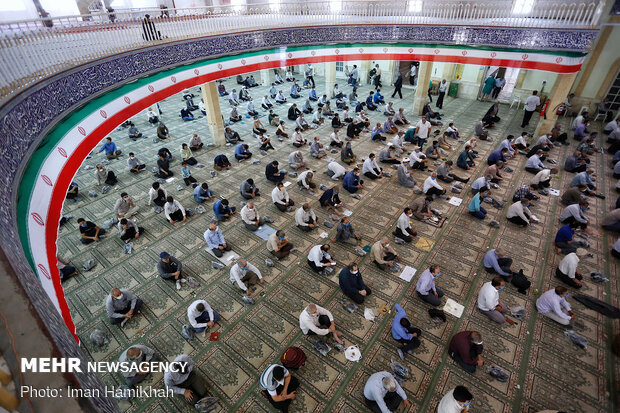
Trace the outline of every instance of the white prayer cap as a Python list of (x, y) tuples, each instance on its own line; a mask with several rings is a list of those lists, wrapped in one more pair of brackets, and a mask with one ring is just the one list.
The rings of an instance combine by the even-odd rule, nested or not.
[(411, 160), (409, 158), (405, 158), (401, 161), (404, 163), (407, 163)]

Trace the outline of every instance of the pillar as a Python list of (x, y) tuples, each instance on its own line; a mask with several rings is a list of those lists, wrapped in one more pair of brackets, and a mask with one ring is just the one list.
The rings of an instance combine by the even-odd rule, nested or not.
[(441, 78), (442, 80), (446, 78), (447, 82), (451, 82), (454, 78), (455, 68), (456, 68), (456, 64), (452, 63), (445, 63), (444, 65), (443, 72)]
[(413, 111), (414, 115), (422, 115), (422, 111), (423, 107), (428, 99), (427, 93), (428, 89), (428, 85), (431, 77), (433, 62), (425, 62), (421, 61), (418, 70), (418, 74), (417, 83), (414, 100), (413, 107)]
[(260, 71), (261, 75), (261, 81), (264, 87), (265, 86), (270, 87), (271, 83), (273, 83), (273, 78), (274, 80), (275, 76), (273, 73), (273, 69), (264, 69)]
[(214, 145), (219, 146), (224, 146), (226, 142), (224, 134), (224, 124), (220, 107), (217, 89), (216, 82), (210, 82), (201, 85), (202, 96), (205, 106), (207, 116), (207, 120), (213, 141)]
[(558, 105), (564, 101), (566, 97), (570, 92), (577, 76), (576, 72), (571, 74), (559, 74), (551, 92), (548, 97), (550, 102), (547, 106), (546, 119), (540, 118), (533, 136), (537, 137), (551, 130), (557, 121), (558, 117), (553, 109)]
[(368, 82), (368, 74), (372, 67), (372, 61), (368, 60), (363, 60), (358, 70), (360, 82), (361, 85), (366, 85)]
[(325, 86), (324, 93), (330, 97), (335, 83), (337, 83), (336, 76), (336, 62), (325, 62), (324, 65), (324, 70)]

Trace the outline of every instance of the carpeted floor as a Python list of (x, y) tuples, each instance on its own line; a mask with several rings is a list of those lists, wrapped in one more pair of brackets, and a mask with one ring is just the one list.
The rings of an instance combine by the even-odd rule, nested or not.
[[(278, 359), (286, 346), (300, 346), (309, 357), (305, 366), (293, 374), (302, 382), (291, 410), (298, 412), (364, 412), (362, 390), (371, 373), (389, 368), (390, 360), (398, 357), (390, 329), (394, 311), (371, 322), (364, 320), (363, 306), (351, 315), (341, 307), (345, 300), (335, 277), (345, 263), (358, 259), (350, 245), (332, 244), (332, 256), (339, 262), (333, 277), (315, 275), (305, 263), (309, 248), (321, 242), (320, 232), (336, 233), (326, 227), (304, 234), (295, 227), (293, 213), (280, 213), (269, 199), (273, 185), (264, 178), (265, 165), (276, 158), (284, 169), (292, 144), (274, 140), (275, 151), (261, 157), (248, 120), (233, 126), (249, 144), (260, 164), (235, 163), (232, 148), (206, 148), (194, 154), (207, 168), (192, 170), (199, 183), (206, 181), (217, 196), (226, 196), (235, 206), (240, 202), (239, 183), (252, 176), (264, 195), (257, 202), (258, 211), (274, 218), (273, 228), (284, 229), (299, 251), (270, 269), (263, 262), (269, 256), (263, 240), (244, 229), (239, 217), (220, 225), (232, 248), (259, 268), (265, 276), (264, 293), (252, 307), (242, 303), (240, 292), (228, 282), (228, 269), (213, 270), (203, 237), (212, 216), (211, 202), (205, 205), (207, 213), (191, 217), (186, 224), (172, 226), (146, 205), (158, 148), (167, 146), (176, 158), (172, 165), (177, 179), (164, 187), (187, 207), (195, 208), (191, 189), (184, 186), (180, 177), (179, 149), (194, 131), (209, 141), (205, 117), (186, 123), (177, 116), (184, 102), (178, 94), (160, 103), (173, 140), (155, 145), (151, 139), (157, 135), (143, 113), (132, 120), (148, 138), (131, 143), (124, 128), (110, 134), (125, 154), (133, 150), (148, 167), (140, 176), (128, 173), (125, 157), (110, 164), (119, 177), (118, 189), (91, 199), (87, 190), (96, 189), (93, 171), (81, 169), (75, 179), (80, 187), (82, 202), (66, 201), (64, 213), (75, 216), (59, 233), (59, 253), (80, 267), (85, 260), (95, 259), (97, 267), (64, 283), (69, 304), (86, 352), (92, 360), (115, 360), (124, 349), (135, 343), (147, 344), (169, 361), (182, 352), (192, 357), (210, 385), (211, 394), (221, 399), (223, 412), (253, 412), (272, 411), (257, 387), (261, 370)], [(415, 326), (422, 328), (422, 345), (405, 362), (412, 375), (403, 385), (412, 403), (410, 412), (433, 412), (442, 395), (459, 383), (467, 386), (474, 395), (471, 412), (534, 412), (546, 409), (559, 409), (570, 412), (612, 412), (618, 366), (610, 350), (612, 321), (570, 300), (584, 327), (576, 329), (590, 341), (586, 350), (577, 349), (563, 334), (563, 328), (536, 314), (534, 289), (543, 292), (557, 284), (552, 275), (561, 257), (555, 254), (552, 243), (562, 207), (557, 196), (543, 197), (532, 210), (541, 223), (523, 230), (506, 221), (505, 214), (510, 201), (502, 211), (488, 206), (489, 216), (484, 224), (470, 217), (466, 210), (471, 196), (467, 186), (459, 208), (439, 199), (434, 204), (448, 219), (441, 229), (415, 222), (419, 235), (433, 241), (429, 251), (412, 245), (394, 245), (404, 263), (422, 271), (432, 264), (440, 264), (442, 275), (436, 280), (447, 296), (466, 306), (461, 319), (448, 316), (447, 322), (436, 326), (429, 318), (426, 305), (415, 296), (416, 277), (408, 284), (390, 272), (379, 271), (367, 256), (361, 259), (360, 270), (373, 291), (365, 306), (373, 308), (401, 303)], [(491, 278), (482, 270), (482, 258), (487, 248), (503, 247), (534, 284), (526, 297), (511, 285), (499, 294), (507, 306), (525, 305), (527, 318), (513, 326), (492, 324), (475, 307), (479, 287)], [(365, 184), (360, 201), (342, 193), (343, 200), (353, 213), (352, 222), (366, 246), (391, 233), (403, 208), (419, 195), (398, 185), (396, 176)], [(593, 155), (593, 165), (608, 200), (591, 199), (590, 219), (597, 232), (591, 239), (593, 258), (583, 260), (579, 267), (585, 273), (596, 270), (612, 275), (610, 283), (599, 285), (586, 279), (583, 291), (618, 306), (618, 261), (608, 255), (615, 238), (601, 231), (598, 223), (615, 202), (608, 153)], [(138, 223), (148, 231), (134, 243), (133, 254), (125, 255), (115, 229), (100, 244), (81, 246), (75, 220), (80, 216), (99, 224), (113, 215), (112, 208), (121, 191), (127, 191), (139, 204)], [(310, 301), (330, 309), (348, 344), (359, 344), (363, 355), (361, 362), (351, 362), (334, 350), (325, 358), (312, 349), (315, 340), (300, 333), (298, 315)], [(483, 334), (485, 366), (472, 375), (465, 373), (447, 356), (446, 347), (453, 333), (467, 329), (479, 331)], [(201, 336), (187, 342), (181, 335), (181, 326), (187, 323), (186, 308), (196, 298), (206, 299), (223, 318), (215, 330), (222, 332), (219, 342), (211, 342)], [(111, 287), (129, 288), (145, 301), (144, 312), (121, 329), (108, 324), (103, 302)], [(491, 132), (494, 143), (481, 142), (477, 148), (481, 155), (475, 169), (468, 174), (458, 169), (455, 173), (476, 179), (486, 167), (486, 157), (506, 134), (519, 135), (522, 112), (503, 104), (500, 108), (501, 121)], [(442, 130), (453, 120), (464, 138), (471, 137), (474, 124), (486, 111), (491, 103), (446, 98)], [(156, 275), (157, 254), (165, 250), (182, 260), (185, 273), (199, 280), (200, 288), (176, 290)], [(177, 412), (194, 410), (180, 396), (173, 399), (142, 399), (119, 403), (126, 412)], [(526, 158), (520, 154), (509, 165), (515, 169), (495, 192), (498, 199), (510, 200), (516, 187), (532, 178), (523, 168)], [(310, 201), (321, 223), (330, 217), (318, 205), (319, 191), (313, 197), (292, 186), (288, 189), (297, 206)], [(359, 160), (383, 148), (365, 133), (352, 147)], [(316, 171), (315, 181), (331, 186), (333, 182), (323, 173), (328, 161), (310, 158), (307, 146), (302, 150), (309, 166)], [(211, 179), (213, 157), (224, 152), (233, 162), (233, 168)], [(95, 327), (106, 331), (111, 343), (96, 349), (87, 339)], [(419, 119), (411, 114), (413, 91), (406, 88), (404, 98), (394, 100), (414, 123)], [(492, 363), (500, 366), (511, 376), (506, 384), (493, 379), (485, 370)], [(332, 127), (324, 126), (306, 133), (307, 139), (318, 135), (327, 147)], [(551, 186), (564, 191), (573, 175), (562, 171)], [(552, 150), (551, 156), (561, 162), (576, 144), (571, 139), (571, 146)], [(123, 384), (121, 375), (107, 374), (101, 378), (109, 385)], [(267, 88), (262, 86), (250, 90), (257, 107)], [(163, 386), (162, 374), (152, 375), (143, 385)], [(447, 156), (455, 161), (464, 143), (454, 142), (457, 148)], [(94, 165), (106, 157), (96, 154), (83, 165)], [(502, 224), (498, 230), (485, 225), (492, 217)], [(385, 121), (382, 112), (373, 112), (370, 120)], [(227, 119), (229, 104), (221, 98), (222, 111)], [(429, 173), (414, 173), (420, 185)], [(357, 94), (365, 98), (370, 86), (364, 85)], [(288, 106), (275, 108), (284, 120)], [(232, 79), (225, 82), (228, 91), (237, 86)], [(318, 92), (323, 93), (323, 80), (317, 78)], [(534, 132), (536, 116), (527, 131)], [(387, 99), (393, 88), (383, 88)], [(566, 130), (570, 121), (562, 118)], [(271, 137), (276, 129), (268, 126)]]

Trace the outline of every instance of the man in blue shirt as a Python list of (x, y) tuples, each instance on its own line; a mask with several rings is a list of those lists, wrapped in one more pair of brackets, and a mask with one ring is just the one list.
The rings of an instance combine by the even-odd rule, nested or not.
[(460, 153), (457, 159), (457, 166), (462, 169), (468, 170), (475, 165), (474, 157), (472, 149), (470, 145), (466, 145), (465, 149)]
[(111, 160), (112, 159), (116, 159), (118, 155), (119, 155), (123, 152), (121, 150), (117, 148), (116, 144), (113, 142), (111, 137), (107, 137), (105, 142), (102, 147), (98, 152), (99, 153), (105, 151), (105, 152), (107, 159)]
[(496, 249), (492, 249), (487, 252), (484, 257), (483, 262), (486, 271), (492, 274), (498, 274), (503, 277), (506, 282), (508, 282), (510, 277), (513, 275), (511, 268), (513, 261), (511, 258), (504, 256), (504, 251), (498, 248)]
[(567, 255), (571, 253), (576, 252), (577, 248), (582, 247), (582, 244), (579, 242), (573, 241), (573, 237), (575, 233), (575, 229), (579, 226), (576, 222), (570, 222), (572, 223), (563, 226), (557, 231), (556, 236), (554, 241), (556, 249), (557, 254), (562, 254)]
[(421, 274), (416, 285), (416, 290), (417, 294), (422, 300), (436, 307), (441, 304), (441, 298), (445, 294), (435, 285), (434, 278), (435, 278), (441, 275), (440, 269), (438, 265), (432, 265)]
[(404, 309), (398, 304), (395, 305), (396, 314), (392, 324), (392, 335), (395, 340), (402, 344), (401, 348), (397, 349), (400, 358), (404, 361), (404, 353), (412, 354), (413, 350), (420, 346), (420, 342), (419, 338), (421, 335), (421, 330), (417, 328), (412, 327), (410, 322), (407, 318), (407, 315)]
[(313, 101), (317, 101), (318, 99), (318, 95), (317, 97), (316, 91), (314, 87), (313, 86), (309, 93), (309, 99)]
[(500, 160), (506, 164), (506, 160), (505, 156), (508, 152), (508, 148), (503, 148), (503, 149), (492, 152), (489, 156), (487, 161), (488, 165), (492, 165), (498, 163), (496, 162)]
[(228, 199), (222, 199), (217, 201), (213, 205), (213, 210), (216, 217), (219, 221), (226, 220), (232, 216), (236, 212), (236, 207), (230, 207)]
[(368, 96), (365, 102), (368, 109), (371, 110), (375, 110), (377, 109), (377, 105), (374, 104), (373, 93), (374, 92), (370, 91)]
[(381, 95), (380, 90), (381, 89), (377, 89), (377, 90), (373, 96), (373, 103), (377, 104), (378, 105), (382, 104), (384, 105), (385, 103), (383, 95)]
[(348, 192), (352, 193), (356, 193), (360, 189), (361, 189), (363, 184), (363, 180), (359, 179), (360, 171), (357, 167), (350, 171), (346, 174), (343, 179), (343, 186)]
[(226, 241), (219, 227), (215, 223), (211, 223), (208, 230), (204, 234), (204, 238), (208, 245), (211, 249), (213, 253), (216, 257), (222, 257), (224, 253), (231, 250), (230, 246)]
[(486, 216), (487, 212), (481, 205), (481, 198), (483, 198), (489, 194), (489, 189), (484, 189), (480, 192), (476, 193), (470, 202), (469, 207), (469, 214), (480, 220), (484, 220)]
[(342, 269), (339, 275), (339, 285), (343, 293), (350, 298), (357, 304), (362, 304), (367, 296), (371, 295), (371, 289), (365, 285), (357, 264), (354, 263)]
[(298, 94), (300, 89), (296, 81), (291, 85), (290, 92), (290, 96), (293, 98), (298, 98), (302, 95)]
[(249, 146), (246, 144), (238, 144), (235, 148), (235, 158), (240, 162), (244, 160), (249, 159), (251, 158), (252, 154), (249, 150)]
[(193, 192), (194, 201), (198, 203), (202, 203), (208, 200), (211, 200), (213, 193), (208, 187), (208, 184), (205, 182), (198, 186), (196, 186)]
[(267, 179), (275, 183), (276, 184), (284, 179), (286, 175), (284, 172), (280, 172), (278, 167), (279, 165), (278, 161), (274, 161), (266, 166), (265, 174)]

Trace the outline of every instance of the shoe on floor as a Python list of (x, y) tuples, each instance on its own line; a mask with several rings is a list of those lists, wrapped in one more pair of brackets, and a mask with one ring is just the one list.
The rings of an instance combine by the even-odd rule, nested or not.
[(397, 352), (402, 362), (403, 360), (404, 362), (404, 355), (403, 351), (399, 348), (398, 350), (397, 348)]
[(181, 285), (180, 280), (177, 280), (176, 283), (176, 289), (179, 290), (181, 289)]

